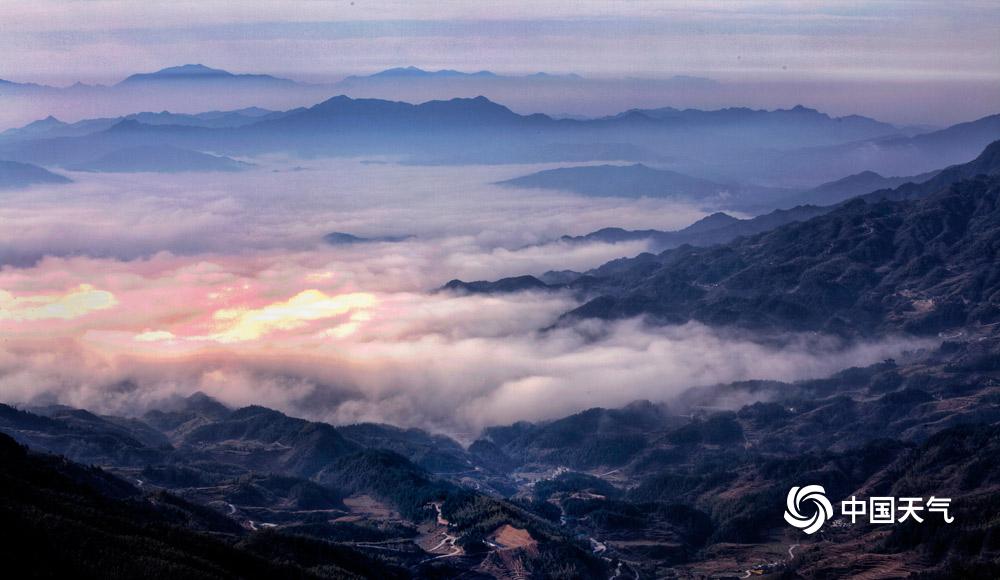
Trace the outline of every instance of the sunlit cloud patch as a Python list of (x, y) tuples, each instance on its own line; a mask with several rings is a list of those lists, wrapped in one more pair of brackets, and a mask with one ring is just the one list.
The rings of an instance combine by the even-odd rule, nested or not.
[(97, 289), (87, 284), (80, 285), (62, 294), (40, 294), (16, 296), (9, 292), (0, 289), (0, 321), (24, 322), (57, 319), (66, 320), (79, 318), (94, 311), (112, 308), (118, 303), (114, 295), (109, 292)]
[(260, 308), (236, 308), (217, 310), (212, 317), (221, 324), (221, 331), (208, 337), (219, 342), (235, 342), (253, 340), (277, 330), (287, 330), (299, 328), (313, 321), (328, 319), (375, 307), (377, 301), (374, 295), (363, 292), (332, 296), (315, 289), (307, 289), (285, 301), (269, 304)]
[[(525, 168), (424, 168), (362, 165), (355, 161), (310, 160), (313, 170), (281, 174), (263, 168), (243, 174), (199, 178), (83, 175), (72, 185), (9, 194), (0, 210), (0, 221), (12, 226), (0, 232), (0, 298), (0, 401), (23, 404), (60, 403), (105, 412), (140, 413), (170, 397), (203, 391), (232, 406), (259, 404), (338, 424), (373, 420), (467, 436), (484, 426), (522, 420), (544, 420), (594, 406), (617, 406), (641, 398), (667, 401), (688, 388), (750, 378), (787, 380), (824, 376), (848, 366), (873, 363), (923, 345), (897, 338), (849, 346), (825, 337), (790, 335), (768, 344), (695, 323), (658, 329), (637, 320), (598, 322), (551, 329), (562, 314), (578, 306), (582, 298), (565, 291), (459, 296), (437, 290), (451, 278), (474, 280), (567, 269), (582, 271), (647, 250), (646, 242), (573, 244), (558, 239), (612, 225), (636, 229), (685, 227), (705, 213), (667, 200), (587, 199), (565, 194), (500, 190), (487, 184), (525, 172)], [(402, 242), (333, 246), (322, 243), (324, 233), (343, 231), (363, 236), (413, 235)]]

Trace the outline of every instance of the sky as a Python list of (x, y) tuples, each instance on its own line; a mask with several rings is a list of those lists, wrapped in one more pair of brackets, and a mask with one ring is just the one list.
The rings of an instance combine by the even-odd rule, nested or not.
[(622, 1), (405, 2), (352, 0), (244, 1), (236, 2), (212, 0), (157, 3), (99, 0), (6, 0), (0, 4), (0, 79), (113, 81), (131, 73), (186, 62), (210, 61), (213, 65), (233, 69), (320, 78), (402, 65), (510, 72), (571, 72), (601, 76), (699, 74), (722, 77), (765, 75), (783, 78), (859, 78), (979, 80), (1000, 78), (1000, 3), (989, 1), (930, 2), (925, 0), (851, 1)]
[(131, 74), (187, 63), (200, 63), (237, 72), (265, 73), (316, 83), (333, 82), (351, 74), (365, 74), (399, 66), (520, 74), (539, 72), (580, 74), (592, 79), (660, 79), (678, 75), (704, 76), (721, 82), (718, 92), (635, 89), (601, 85), (584, 98), (586, 103), (538, 101), (512, 102), (519, 112), (611, 114), (629, 107), (670, 106), (695, 107), (749, 106), (774, 109), (802, 103), (837, 115), (864, 114), (900, 124), (946, 125), (995, 113), (1000, 107), (1000, 3), (986, 0), (782, 1), (614, 1), (407, 2), (359, 0), (225, 1), (213, 0), (154, 3), (108, 0), (3, 0), (0, 7), (0, 79), (66, 85), (76, 82), (111, 84)]

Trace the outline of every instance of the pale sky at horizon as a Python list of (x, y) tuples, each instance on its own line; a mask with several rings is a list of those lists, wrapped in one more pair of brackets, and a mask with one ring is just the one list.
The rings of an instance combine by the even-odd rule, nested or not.
[(308, 82), (336, 81), (349, 74), (366, 74), (398, 66), (521, 74), (537, 72), (576, 73), (592, 78), (654, 78), (688, 74), (728, 82), (731, 96), (724, 104), (775, 108), (801, 102), (838, 114), (878, 115), (902, 123), (950, 123), (1000, 111), (1000, 2), (976, 0), (945, 2), (924, 0), (842, 1), (799, 0), (757, 1), (690, 0), (661, 2), (590, 0), (573, 2), (546, 0), (498, 2), (325, 0), (180, 1), (167, 4), (104, 0), (1, 0), (0, 17), (0, 79), (66, 85), (76, 82), (112, 84), (131, 74), (194, 62), (235, 72), (271, 74)]
[(881, 2), (759, 1), (649, 2), (427, 2), (302, 0), (290, 2), (181, 1), (163, 5), (103, 0), (6, 0), (0, 4), (0, 77), (8, 80), (113, 82), (129, 74), (193, 61), (241, 72), (263, 72), (307, 79), (331, 78), (404, 65), (518, 73), (544, 71), (606, 76), (697, 74), (719, 78), (761, 75), (792, 79), (987, 80), (1000, 80), (1000, 3), (977, 1), (943, 2), (886, 0)]

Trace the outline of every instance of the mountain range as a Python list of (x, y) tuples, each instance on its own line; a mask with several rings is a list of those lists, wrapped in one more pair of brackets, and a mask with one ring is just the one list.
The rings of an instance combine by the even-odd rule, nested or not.
[[(444, 288), (460, 292), (481, 292), (570, 289), (587, 299), (584, 305), (566, 314), (566, 318), (622, 318), (642, 315), (661, 323), (681, 323), (694, 319), (708, 324), (774, 331), (816, 331), (846, 336), (902, 332), (921, 334), (968, 332), (1000, 322), (1000, 300), (997, 252), (1000, 222), (1000, 142), (994, 142), (970, 163), (948, 168), (922, 184), (906, 184), (894, 190), (879, 190), (843, 203), (811, 219), (789, 223), (761, 233), (704, 248), (688, 246), (616, 260), (568, 280), (550, 285), (529, 275), (495, 282), (449, 282)], [(710, 222), (723, 229), (734, 225), (733, 221), (716, 215)]]
[(403, 241), (410, 238), (412, 236), (389, 236), (363, 237), (343, 232), (332, 232), (323, 236), (323, 241), (328, 244), (336, 246), (357, 244), (374, 243), (393, 243)]
[(784, 210), (780, 209), (751, 218), (739, 219), (722, 212), (716, 212), (680, 230), (673, 231), (649, 230), (628, 230), (612, 227), (605, 228), (580, 236), (562, 236), (561, 241), (569, 243), (587, 243), (592, 242), (615, 243), (634, 241), (644, 241), (648, 243), (651, 250), (660, 251), (684, 245), (707, 246), (728, 242), (737, 238), (768, 231), (785, 224), (807, 220), (829, 212), (831, 208), (807, 205)]
[[(364, 577), (446, 576), (481, 569), (522, 568), (544, 576), (559, 568), (583, 578), (599, 578), (604, 565), (580, 542), (547, 520), (500, 496), (475, 491), (428, 470), (474, 472), (464, 448), (448, 438), (372, 424), (339, 428), (287, 416), (274, 410), (254, 406), (233, 410), (199, 393), (152, 410), (140, 418), (103, 416), (64, 407), (39, 408), (29, 412), (0, 405), (0, 430), (34, 449), (104, 466), (113, 476), (90, 467), (91, 479), (102, 480), (101, 490), (85, 481), (76, 486), (57, 483), (83, 497), (99, 495), (104, 505), (93, 509), (96, 521), (131, 510), (150, 512), (139, 518), (141, 529), (166, 531), (162, 544), (151, 547), (176, 554), (158, 558), (166, 561), (187, 560), (199, 535), (208, 533), (235, 551), (217, 547), (218, 566), (246, 557), (245, 550), (276, 566), (305, 568), (306, 577), (344, 577), (342, 568)], [(145, 541), (143, 532), (127, 528), (119, 532), (123, 539), (101, 548), (115, 558)], [(60, 502), (51, 507), (43, 497), (41, 503), (6, 504), (22, 517), (30, 512), (60, 514), (69, 507)], [(490, 548), (489, 543), (512, 528), (529, 543), (522, 547)], [(78, 523), (57, 518), (51, 537), (71, 534)], [(71, 546), (109, 532), (99, 524), (94, 531), (78, 532)], [(90, 566), (101, 566), (101, 558), (84, 553), (78, 556)], [(58, 477), (35, 466), (27, 471), (58, 481)], [(0, 440), (15, 456), (26, 456), (7, 440)], [(5, 472), (4, 479), (22, 475), (17, 468)], [(29, 455), (28, 462), (59, 462)], [(63, 562), (39, 563), (43, 570)], [(100, 494), (103, 489), (113, 489), (116, 495)]]
[[(541, 114), (521, 115), (484, 97), (454, 99), (413, 104), (375, 99), (354, 99), (340, 95), (308, 107), (277, 111), (255, 109), (193, 115), (141, 113), (124, 119), (109, 118), (84, 121), (65, 126), (51, 118), (4, 134), (0, 141), (0, 157), (21, 162), (60, 166), (73, 165), (125, 147), (162, 146), (240, 156), (280, 151), (309, 155), (397, 155), (410, 164), (485, 164), (531, 162), (640, 161), (644, 164), (626, 169), (607, 167), (603, 172), (632, 172), (623, 190), (652, 187), (658, 191), (679, 180), (692, 189), (712, 190), (721, 185), (757, 202), (756, 210), (765, 211), (808, 200), (789, 198), (781, 187), (806, 191), (829, 179), (840, 179), (863, 166), (874, 172), (890, 167), (899, 175), (916, 175), (967, 160), (1000, 135), (995, 116), (926, 134), (885, 136), (892, 126), (862, 118), (834, 118), (805, 107), (773, 111), (733, 110), (659, 112), (660, 117), (641, 111), (591, 120), (557, 119)], [(806, 192), (815, 196), (847, 196), (874, 182), (869, 173), (828, 187), (828, 192)], [(543, 182), (597, 170), (567, 168), (532, 178)], [(610, 176), (603, 192), (612, 191), (617, 176)], [(580, 179), (592, 189), (599, 179)], [(896, 183), (891, 179), (880, 182), (884, 187)], [(732, 184), (755, 182), (765, 187)]]
[(751, 132), (765, 134), (772, 140), (784, 142), (786, 147), (801, 145), (804, 138), (810, 139), (810, 143), (817, 144), (817, 139), (838, 143), (900, 134), (901, 129), (893, 125), (858, 115), (835, 117), (801, 105), (797, 105), (789, 109), (759, 110), (742, 107), (735, 107), (716, 110), (678, 109), (667, 107), (652, 109), (632, 109), (606, 119), (650, 119), (680, 127), (716, 132), (736, 138)]
[(109, 173), (156, 172), (163, 173), (220, 171), (240, 171), (250, 168), (250, 164), (225, 157), (167, 146), (145, 145), (114, 150), (96, 158), (71, 165), (70, 170)]
[(301, 84), (291, 80), (264, 74), (239, 74), (220, 69), (211, 68), (201, 64), (186, 64), (164, 68), (153, 72), (133, 74), (112, 85), (93, 85), (78, 83), (65, 87), (61, 87), (32, 83), (21, 83), (0, 79), (0, 96), (10, 96), (22, 93), (50, 94), (59, 92), (72, 93), (84, 93), (98, 91), (106, 92), (118, 90), (132, 90), (143, 89), (158, 85), (175, 84), (199, 84), (205, 86), (222, 84), (228, 86), (250, 88), (254, 85), (288, 88)]
[(418, 80), (469, 79), (480, 80), (484, 79), (497, 80), (508, 80), (529, 79), (533, 80), (546, 79), (579, 80), (583, 78), (576, 74), (553, 74), (541, 72), (525, 75), (516, 76), (502, 75), (486, 70), (471, 72), (464, 72), (452, 69), (426, 70), (413, 66), (391, 68), (368, 75), (353, 75), (346, 77), (335, 85), (340, 88), (349, 89), (361, 84), (387, 80), (393, 82)]
[(149, 125), (168, 125), (221, 128), (247, 125), (285, 114), (281, 112), (253, 107), (232, 111), (214, 111), (196, 114), (182, 114), (163, 111), (156, 113), (148, 112), (136, 113), (114, 118), (89, 119), (71, 123), (64, 122), (52, 116), (28, 124), (22, 127), (9, 129), (0, 134), (0, 140), (18, 140), (76, 136), (80, 136), (108, 129), (124, 120), (132, 120)]
[(0, 160), (0, 190), (22, 188), (38, 184), (59, 184), (68, 183), (72, 180), (65, 177), (31, 164)]
[(310, 84), (265, 74), (236, 73), (198, 64), (187, 64), (131, 75), (117, 82), (106, 84), (86, 84), (78, 82), (68, 86), (58, 86), (0, 81), (0, 101), (5, 105), (0, 111), (0, 128), (23, 125), (31, 120), (51, 115), (66, 120), (116, 118), (140, 111), (172, 111), (176, 113), (195, 114), (205, 111), (245, 109), (257, 107), (275, 110), (287, 110), (319, 101), (334, 92), (330, 85)]
[[(443, 435), (370, 423), (338, 427), (299, 419), (257, 405), (234, 410), (203, 394), (163, 401), (138, 417), (111, 416), (60, 406), (22, 410), (0, 404), (0, 490), (8, 499), (0, 509), (17, 528), (0, 531), (42, 575), (65, 569), (102, 571), (103, 562), (124, 560), (116, 573), (126, 578), (137, 565), (158, 574), (197, 570), (203, 577), (254, 576), (403, 578), (465, 575), (498, 578), (527, 574), (544, 577), (604, 578), (619, 573), (638, 577), (736, 575), (752, 570), (811, 576), (834, 567), (849, 574), (920, 569), (980, 578), (996, 573), (1000, 555), (993, 541), (1000, 475), (992, 456), (1000, 451), (1000, 389), (993, 375), (1000, 335), (988, 332), (955, 338), (929, 350), (823, 378), (792, 383), (750, 381), (691, 389), (668, 404), (638, 401), (619, 409), (595, 408), (549, 421), (488, 427), (467, 447)], [(951, 498), (956, 527), (934, 521), (886, 526), (829, 524), (816, 541), (786, 527), (781, 515), (787, 489), (806, 480), (823, 484), (832, 501), (852, 495), (937, 495)]]
[[(855, 173), (860, 166), (882, 174), (897, 175), (913, 175), (935, 170), (943, 166), (963, 163), (975, 157), (985, 146), (994, 141), (1000, 136), (1000, 115), (991, 115), (974, 121), (960, 123), (944, 129), (911, 136), (894, 136), (784, 152), (779, 161), (783, 166), (782, 171), (788, 174), (812, 175), (814, 163), (827, 163), (832, 178)], [(776, 162), (772, 156), (765, 158), (747, 158), (748, 166), (759, 161)]]
[(199, 64), (185, 64), (130, 75), (120, 81), (108, 84), (86, 84), (79, 82), (66, 86), (16, 82), (0, 79), (0, 98), (8, 107), (0, 113), (0, 126), (27, 123), (32, 113), (72, 118), (91, 117), (117, 117), (141, 110), (167, 110), (191, 113), (203, 110), (259, 106), (274, 109), (287, 109), (318, 102), (332, 95), (346, 93), (354, 96), (413, 101), (434, 100), (458, 95), (471, 97), (487, 91), (499, 98), (524, 94), (588, 82), (572, 74), (562, 75), (539, 73), (517, 77), (486, 72), (470, 73), (450, 70), (426, 71), (412, 67), (399, 67), (364, 76), (352, 76), (336, 82), (302, 82), (265, 74), (236, 73)]
[(951, 332), (1000, 322), (1000, 296), (988, 281), (997, 277), (995, 248), (1000, 229), (996, 213), (1000, 183), (996, 178), (957, 183), (947, 190), (910, 202), (849, 203), (829, 214), (707, 249), (677, 248), (648, 260), (642, 257), (593, 272), (599, 294), (569, 316), (623, 317), (644, 314), (672, 323), (693, 319), (713, 324), (777, 330), (814, 330), (832, 334), (861, 334), (902, 331), (923, 334)]
[(298, 84), (290, 80), (262, 74), (234, 74), (224, 70), (211, 68), (200, 64), (188, 64), (161, 69), (151, 73), (138, 73), (129, 76), (114, 86), (123, 87), (132, 87), (141, 85), (158, 84), (167, 82), (174, 83), (180, 82), (196, 84), (221, 83), (235, 87), (249, 83), (256, 83), (270, 85), (288, 86)]
[(598, 197), (641, 197), (664, 198), (695, 204), (701, 207), (723, 207), (734, 210), (751, 208), (770, 207), (789, 196), (788, 190), (733, 183), (725, 184), (686, 175), (666, 169), (653, 168), (640, 163), (629, 165), (591, 165), (551, 169), (499, 182), (502, 186), (522, 188), (558, 190)]
[[(295, 85), (304, 86), (309, 84), (265, 74), (236, 73), (202, 64), (185, 64), (167, 67), (152, 72), (132, 74), (112, 85), (91, 85), (76, 83), (67, 87), (62, 87), (33, 83), (23, 83), (0, 79), (0, 90), (15, 91), (67, 91), (114, 88), (133, 88), (166, 83), (225, 84), (235, 87), (248, 87), (254, 84), (270, 85), (287, 88)], [(367, 75), (351, 75), (331, 85), (332, 89), (347, 89), (364, 82), (436, 79), (477, 79), (510, 80), (524, 79), (583, 80), (578, 74), (554, 74), (542, 72), (515, 76), (497, 74), (490, 71), (464, 72), (451, 69), (427, 70), (412, 66), (390, 68)]]
[(804, 221), (836, 209), (843, 202), (855, 197), (866, 201), (899, 200), (917, 198), (961, 180), (981, 175), (996, 175), (1000, 166), (1000, 148), (992, 143), (973, 161), (909, 178), (884, 178), (875, 174), (858, 174), (791, 196), (790, 200), (808, 199), (822, 205), (800, 205), (786, 209), (779, 209), (747, 219), (738, 219), (721, 212), (714, 213), (681, 230), (674, 231), (648, 230), (628, 230), (612, 227), (605, 228), (580, 236), (563, 236), (561, 240), (569, 243), (647, 241), (650, 250), (657, 252), (687, 244), (695, 246), (709, 246), (767, 231), (788, 223)]
[(803, 192), (790, 195), (786, 200), (781, 200), (785, 203), (797, 205), (833, 205), (856, 196), (879, 190), (896, 188), (906, 183), (923, 183), (936, 175), (937, 171), (932, 171), (913, 176), (897, 177), (885, 177), (873, 171), (863, 171), (831, 182), (825, 183)]

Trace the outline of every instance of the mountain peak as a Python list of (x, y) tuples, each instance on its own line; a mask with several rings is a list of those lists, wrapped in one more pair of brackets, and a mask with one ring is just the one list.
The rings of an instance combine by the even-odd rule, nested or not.
[(201, 64), (187, 64), (178, 66), (164, 68), (150, 74), (162, 76), (181, 75), (202, 75), (225, 76), (230, 76), (233, 74), (221, 69), (214, 69)]
[(974, 159), (968, 163), (956, 165), (947, 168), (937, 175), (926, 183), (944, 185), (951, 181), (961, 178), (969, 179), (981, 175), (995, 176), (1000, 174), (1000, 139), (991, 143)]
[(1000, 140), (997, 140), (990, 143), (976, 159), (995, 159), (1000, 157)]
[(236, 76), (229, 72), (221, 69), (214, 69), (201, 64), (187, 64), (183, 65), (164, 68), (151, 73), (139, 73), (131, 75), (118, 84), (152, 81), (219, 78), (231, 77)]
[(252, 81), (259, 82), (280, 83), (285, 85), (294, 84), (293, 81), (264, 74), (235, 74), (225, 70), (212, 68), (201, 64), (187, 64), (183, 65), (164, 68), (154, 72), (133, 74), (125, 79), (118, 84), (129, 84), (141, 82), (176, 81)]
[(64, 122), (49, 114), (46, 118), (32, 122), (25, 126), (25, 128), (41, 128), (63, 126), (68, 124)]
[(192, 412), (197, 412), (209, 416), (222, 417), (230, 414), (230, 409), (214, 398), (200, 391), (197, 391), (183, 400), (183, 407)]
[(699, 233), (711, 231), (731, 225), (740, 221), (740, 220), (723, 212), (715, 212), (695, 222), (683, 230), (685, 233)]
[(485, 70), (474, 72), (465, 72), (452, 69), (428, 70), (412, 66), (390, 68), (365, 76), (352, 76), (345, 80), (373, 79), (386, 78), (454, 78), (477, 77), (496, 77), (497, 75), (491, 71)]
[(790, 109), (791, 112), (802, 113), (807, 113), (812, 114), (819, 112), (815, 109), (807, 107), (800, 104), (798, 104)]
[(113, 125), (106, 130), (106, 132), (129, 131), (139, 129), (146, 126), (142, 123), (134, 119), (123, 118), (123, 119)]
[(462, 111), (467, 112), (499, 114), (517, 116), (510, 109), (483, 96), (480, 95), (472, 98), (464, 97), (457, 97), (447, 100), (439, 100), (429, 101), (416, 106), (420, 109), (458, 112)]
[(388, 69), (369, 75), (373, 77), (382, 76), (426, 76), (432, 74), (428, 71), (414, 66), (409, 66), (405, 67), (396, 67)]
[(478, 96), (468, 100), (479, 105), (486, 105), (507, 108), (497, 103), (482, 95), (478, 95)]

